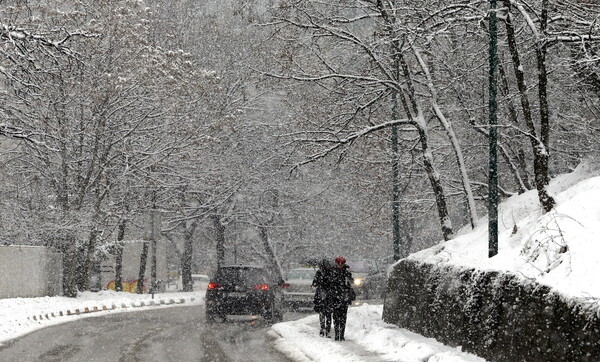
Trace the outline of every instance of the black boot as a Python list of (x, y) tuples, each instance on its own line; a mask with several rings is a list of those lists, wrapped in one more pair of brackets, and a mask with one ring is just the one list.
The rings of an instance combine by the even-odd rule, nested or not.
[(320, 333), (318, 334), (322, 337), (325, 336), (325, 332), (324, 329), (320, 329)]

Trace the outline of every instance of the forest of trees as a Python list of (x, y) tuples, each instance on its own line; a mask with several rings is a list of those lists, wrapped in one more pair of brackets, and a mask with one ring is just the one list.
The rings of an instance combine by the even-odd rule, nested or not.
[[(393, 238), (400, 238), (401, 256), (452, 238), (461, 227), (473, 227), (486, 212), (488, 152), (487, 102), (489, 1), (461, 0), (205, 0), (92, 0), (0, 0), (0, 244), (46, 245), (64, 255), (64, 289), (67, 296), (89, 288), (91, 269), (108, 253), (117, 254), (124, 241), (144, 238), (151, 215), (159, 215), (161, 242), (170, 243), (170, 263), (183, 272), (185, 287), (191, 289), (190, 272), (225, 262), (243, 261), (267, 264), (276, 272), (315, 256), (339, 254), (391, 260)], [(544, 0), (498, 0), (498, 124), (501, 199), (533, 189), (538, 193), (541, 213), (552, 209), (554, 201), (545, 188), (552, 176), (570, 171), (583, 159), (600, 155), (600, 59), (598, 53), (600, 4), (590, 1)], [(501, 222), (511, 223), (510, 215), (500, 215)]]

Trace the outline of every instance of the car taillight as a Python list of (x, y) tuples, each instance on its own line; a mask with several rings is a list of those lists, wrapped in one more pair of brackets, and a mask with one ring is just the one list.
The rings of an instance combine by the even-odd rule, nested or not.
[(282, 288), (286, 288), (290, 287), (290, 284), (288, 283), (284, 283), (280, 284), (281, 289)]
[(216, 289), (220, 289), (222, 286), (220, 284), (216, 283), (209, 283), (207, 287), (207, 289), (212, 290)]
[(256, 290), (263, 290), (265, 291), (270, 289), (268, 284), (256, 284), (258, 285), (254, 285), (253, 289)]

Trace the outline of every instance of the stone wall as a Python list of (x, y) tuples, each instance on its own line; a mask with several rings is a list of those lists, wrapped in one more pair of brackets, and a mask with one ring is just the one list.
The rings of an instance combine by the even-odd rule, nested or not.
[(511, 274), (462, 268), (454, 266), (425, 264), (418, 261), (405, 259), (398, 263), (390, 273), (384, 306), (383, 320), (452, 346), (462, 346), (463, 350), (493, 361), (600, 361), (600, 302), (596, 300), (568, 300), (547, 287)]
[(0, 298), (33, 297), (62, 295), (62, 255), (51, 252), (46, 247), (20, 246), (0, 246)]

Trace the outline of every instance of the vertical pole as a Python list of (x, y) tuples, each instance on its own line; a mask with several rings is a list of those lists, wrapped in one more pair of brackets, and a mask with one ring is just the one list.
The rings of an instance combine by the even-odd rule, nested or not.
[[(392, 190), (392, 208), (393, 230), (393, 252), (395, 262), (404, 256), (401, 252), (400, 227), (400, 220), (399, 222), (400, 214), (400, 198), (398, 152), (398, 132), (397, 125), (393, 125), (391, 130), (392, 134), (391, 136), (392, 150), (392, 181), (393, 185)], [(397, 109), (397, 92), (393, 92), (392, 98), (393, 102), (392, 107), (392, 119), (395, 120), (398, 118)]]
[[(400, 225), (400, 179), (398, 143), (398, 129), (397, 125), (393, 125), (391, 130), (392, 156), (392, 207), (393, 229), (393, 248), (394, 260), (396, 261), (405, 256), (410, 250), (402, 250), (401, 244)], [(395, 79), (399, 82), (400, 72), (400, 67), (399, 56), (400, 46), (399, 41), (395, 35), (396, 31), (392, 27), (391, 32), (394, 39), (392, 45), (393, 67)], [(392, 95), (392, 119), (396, 121), (399, 117), (398, 110), (398, 90), (394, 89)], [(394, 0), (394, 7), (393, 11), (394, 19), (392, 26), (396, 24), (396, 3)]]
[(156, 215), (156, 190), (154, 190), (152, 196), (151, 224), (150, 226), (151, 228), (150, 234), (151, 238), (151, 244), (152, 248), (151, 253), (151, 282), (150, 291), (153, 299), (157, 288), (157, 243), (156, 222), (157, 224)]
[(498, 59), (497, 58), (497, 16), (496, 11), (497, 7), (496, 0), (490, 0), (489, 33), (490, 38), (489, 41), (489, 150), (488, 211), (489, 219), (488, 230), (489, 234), (488, 249), (488, 257), (490, 258), (498, 254), (498, 181), (497, 158), (497, 103), (496, 99), (497, 89), (497, 80), (496, 71)]

